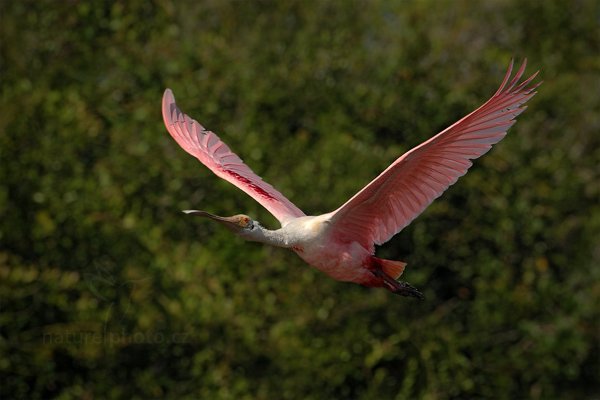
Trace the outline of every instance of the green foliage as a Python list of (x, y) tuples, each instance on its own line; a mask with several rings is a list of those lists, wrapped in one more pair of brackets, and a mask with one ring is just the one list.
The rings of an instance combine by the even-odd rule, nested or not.
[[(600, 38), (597, 1), (319, 1), (222, 1), (182, 2), (134, 0), (130, 1), (5, 1), (1, 11), (0, 224), (0, 387), (2, 398), (98, 398), (317, 399), (590, 398), (599, 392), (600, 216), (600, 113)], [(220, 135), (251, 167), (311, 215), (335, 209), (405, 151), (471, 111), (495, 91), (512, 56), (530, 58), (528, 73), (540, 68), (544, 85), (506, 139), (409, 227), (377, 251), (383, 257), (409, 261), (406, 279), (424, 291), (427, 300), (420, 302), (332, 280), (308, 267), (290, 252), (240, 241), (211, 223), (183, 216), (179, 209), (200, 208), (224, 215), (244, 212), (273, 227), (276, 221), (259, 205), (185, 154), (166, 133), (159, 111), (162, 91), (171, 86), (182, 108)]]

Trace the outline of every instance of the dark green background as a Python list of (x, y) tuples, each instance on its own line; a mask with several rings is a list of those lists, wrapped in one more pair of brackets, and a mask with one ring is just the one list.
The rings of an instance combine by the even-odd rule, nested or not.
[[(2, 398), (86, 398), (323, 399), (593, 398), (599, 392), (600, 198), (600, 7), (597, 1), (492, 0), (488, 1), (221, 1), (181, 2), (137, 0), (112, 2), (64, 1), (1, 1), (0, 208), (0, 365)], [(544, 83), (507, 137), (409, 227), (377, 251), (378, 256), (408, 261), (405, 278), (426, 294), (424, 302), (333, 280), (310, 268), (289, 251), (244, 242), (215, 224), (183, 215), (181, 209), (198, 208), (224, 215), (246, 213), (274, 228), (277, 221), (251, 199), (213, 174), (177, 146), (164, 129), (159, 104), (165, 87), (172, 88), (182, 109), (219, 134), (251, 167), (311, 215), (334, 210), (403, 153), (480, 105), (495, 91), (511, 58), (529, 57), (528, 75), (539, 69)]]

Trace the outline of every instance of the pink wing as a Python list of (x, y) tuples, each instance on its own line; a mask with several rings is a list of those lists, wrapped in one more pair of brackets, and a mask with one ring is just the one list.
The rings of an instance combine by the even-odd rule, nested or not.
[(357, 241), (366, 248), (373, 250), (375, 244), (383, 244), (406, 226), (461, 176), (465, 174), (472, 164), (470, 160), (480, 157), (505, 136), (507, 131), (514, 123), (517, 116), (526, 108), (523, 104), (534, 96), (537, 85), (529, 87), (537, 72), (525, 81), (517, 85), (525, 69), (526, 59), (513, 79), (509, 82), (513, 66), (512, 61), (505, 77), (498, 91), (483, 105), (445, 130), (401, 156), (375, 179), (332, 214), (331, 225), (331, 233), (335, 239), (345, 242)]
[(168, 131), (171, 135), (184, 150), (198, 159), (219, 177), (233, 184), (248, 194), (264, 207), (282, 223), (291, 218), (304, 216), (305, 214), (279, 192), (260, 178), (216, 135), (185, 114), (177, 106), (171, 89), (166, 89), (163, 96), (162, 107), (163, 118)]

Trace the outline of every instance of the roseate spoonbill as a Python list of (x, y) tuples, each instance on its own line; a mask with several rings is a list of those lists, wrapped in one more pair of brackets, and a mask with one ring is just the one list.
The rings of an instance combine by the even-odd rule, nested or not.
[(383, 287), (399, 295), (422, 298), (422, 294), (408, 283), (397, 280), (406, 266), (405, 262), (382, 259), (375, 256), (375, 245), (383, 244), (404, 228), (461, 176), (465, 174), (472, 164), (471, 160), (481, 156), (504, 137), (516, 118), (525, 108), (524, 103), (534, 96), (540, 83), (531, 84), (537, 73), (520, 83), (526, 64), (526, 58), (512, 80), (512, 60), (502, 83), (494, 95), (480, 107), (438, 134), (401, 156), (377, 177), (335, 211), (317, 216), (307, 216), (283, 195), (253, 172), (219, 137), (185, 114), (177, 107), (172, 91), (166, 88), (162, 102), (162, 113), (167, 130), (184, 150), (195, 157), (219, 177), (233, 184), (257, 201), (280, 221), (281, 229), (268, 230), (247, 215), (224, 217), (197, 210), (184, 210), (185, 213), (209, 218), (220, 223), (244, 239), (291, 249), (306, 262), (337, 280), (353, 282), (369, 287)]

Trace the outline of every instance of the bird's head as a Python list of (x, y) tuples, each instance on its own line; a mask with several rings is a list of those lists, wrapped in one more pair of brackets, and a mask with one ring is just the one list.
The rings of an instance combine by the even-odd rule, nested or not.
[(190, 214), (205, 217), (216, 221), (222, 224), (228, 229), (234, 233), (242, 235), (247, 234), (253, 231), (258, 224), (253, 220), (249, 216), (241, 214), (228, 217), (223, 217), (211, 214), (207, 212), (199, 210), (184, 210), (183, 213)]

